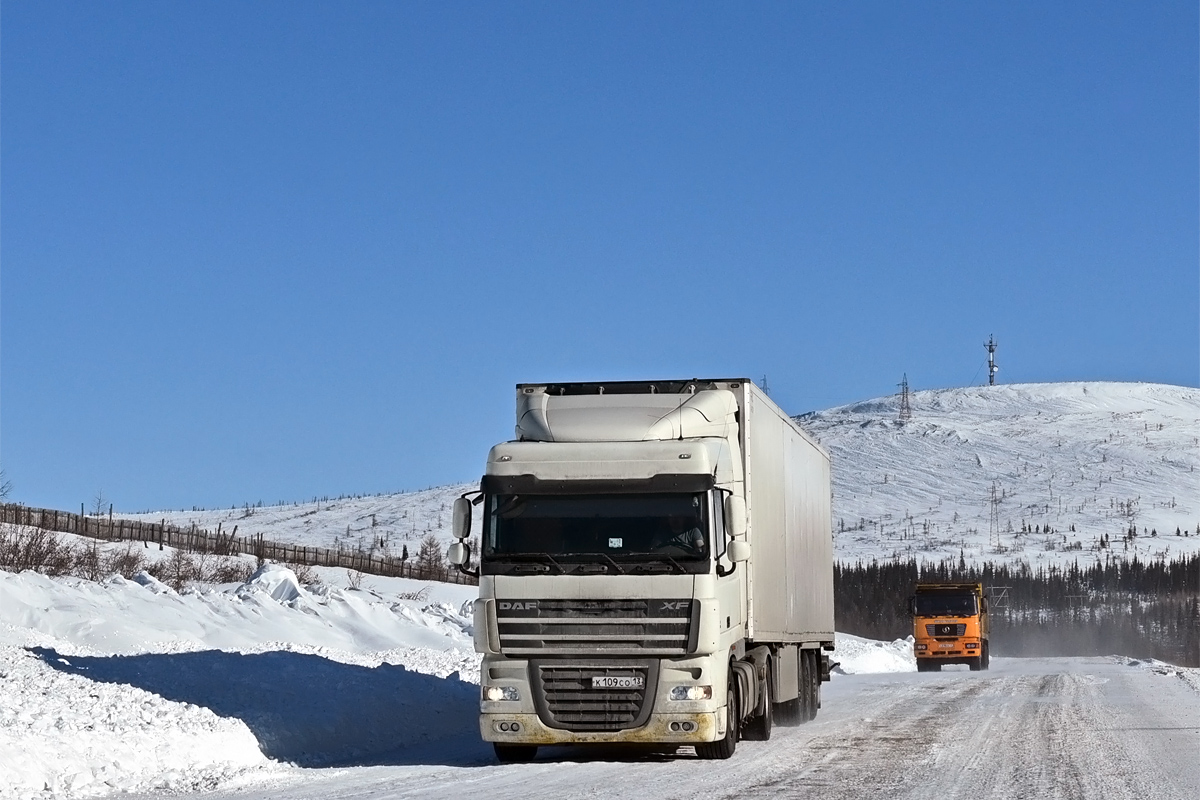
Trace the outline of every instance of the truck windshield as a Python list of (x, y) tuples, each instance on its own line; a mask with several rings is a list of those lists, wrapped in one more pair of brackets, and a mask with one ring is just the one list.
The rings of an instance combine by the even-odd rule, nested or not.
[(611, 564), (657, 562), (692, 573), (699, 561), (707, 567), (709, 552), (707, 494), (672, 494), (586, 495), (489, 495), (483, 545), (483, 558), (496, 560), (551, 556), (560, 563), (598, 562)]
[(931, 593), (929, 594), (916, 594), (915, 599), (915, 606), (916, 614), (920, 616), (971, 616), (977, 613), (975, 596), (968, 594), (951, 594)]

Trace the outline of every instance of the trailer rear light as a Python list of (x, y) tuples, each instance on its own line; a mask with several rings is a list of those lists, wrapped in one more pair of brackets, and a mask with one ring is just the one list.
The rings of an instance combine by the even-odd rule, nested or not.
[(516, 687), (508, 686), (492, 686), (483, 688), (483, 699), (489, 701), (516, 701), (520, 699), (520, 693)]
[(670, 695), (670, 700), (707, 700), (712, 698), (712, 687), (709, 685), (701, 686), (677, 686), (672, 688)]

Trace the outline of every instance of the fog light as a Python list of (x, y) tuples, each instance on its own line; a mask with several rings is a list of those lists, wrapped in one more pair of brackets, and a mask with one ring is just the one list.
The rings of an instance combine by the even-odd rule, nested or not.
[(516, 701), (520, 699), (520, 695), (517, 687), (507, 686), (492, 686), (483, 688), (483, 699), (489, 701)]
[(978, 648), (978, 644), (976, 643), (968, 643), (964, 646), (969, 650)]
[(696, 727), (695, 723), (686, 721), (681, 723), (681, 729), (685, 732), (690, 732), (694, 731)]
[(508, 722), (503, 721), (496, 723), (496, 727), (499, 731), (503, 732), (507, 732), (509, 728)]
[(678, 732), (681, 727), (681, 723), (674, 721), (670, 723), (669, 727), (672, 732)]
[(925, 644), (916, 644), (914, 649), (922, 651), (927, 649), (927, 645)]
[(708, 685), (702, 686), (677, 686), (672, 688), (670, 695), (670, 700), (704, 700), (712, 698), (712, 688)]

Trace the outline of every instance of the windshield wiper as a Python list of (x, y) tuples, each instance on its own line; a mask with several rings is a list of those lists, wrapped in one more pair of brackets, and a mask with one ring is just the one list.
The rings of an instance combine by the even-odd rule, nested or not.
[(682, 573), (686, 573), (687, 571), (682, 565), (669, 555), (665, 554), (657, 554), (666, 560), (675, 567)]

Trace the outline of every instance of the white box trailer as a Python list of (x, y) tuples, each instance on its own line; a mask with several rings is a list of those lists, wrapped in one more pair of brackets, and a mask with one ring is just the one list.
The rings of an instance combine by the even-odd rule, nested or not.
[(750, 563), (747, 634), (750, 639), (787, 642), (832, 641), (834, 621), (830, 458), (828, 452), (792, 420), (755, 384), (740, 380), (739, 407), (745, 409), (742, 428), (748, 532), (753, 554)]
[[(451, 561), (481, 579), (475, 610), (475, 644), (484, 657), (481, 669), (481, 733), (502, 760), (531, 759), (540, 745), (624, 742), (694, 745), (701, 758), (728, 758), (741, 738), (769, 738), (773, 724), (798, 724), (814, 717), (834, 644), (830, 455), (751, 382), (744, 378), (699, 380), (518, 385), (516, 438), (492, 447), (480, 490), (456, 501)], [(473, 502), (484, 506), (478, 568), (466, 546)]]

